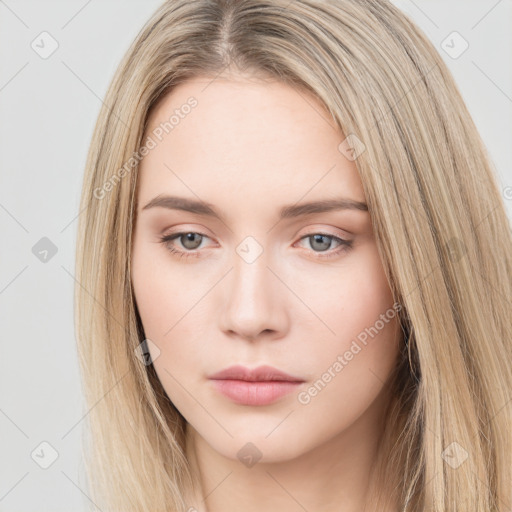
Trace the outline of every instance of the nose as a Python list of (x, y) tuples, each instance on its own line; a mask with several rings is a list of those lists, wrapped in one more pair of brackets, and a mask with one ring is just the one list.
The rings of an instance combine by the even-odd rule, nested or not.
[(262, 338), (269, 339), (276, 339), (285, 335), (288, 328), (289, 321), (286, 304), (286, 290), (284, 285), (275, 275), (276, 271), (269, 269), (265, 251), (254, 261), (248, 262), (235, 253), (233, 259), (233, 267), (226, 279), (222, 288), (221, 309), (219, 316), (219, 325), (221, 330), (232, 338), (236, 337), (251, 341)]

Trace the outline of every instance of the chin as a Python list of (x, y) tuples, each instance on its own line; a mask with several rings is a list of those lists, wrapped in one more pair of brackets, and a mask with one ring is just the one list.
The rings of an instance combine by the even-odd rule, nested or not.
[(255, 463), (262, 464), (268, 463), (268, 464), (284, 462), (295, 459), (307, 451), (306, 447), (298, 444), (296, 439), (290, 438), (290, 436), (282, 436), (271, 434), (271, 436), (266, 438), (264, 434), (250, 430), (245, 434), (240, 434), (228, 441), (217, 439), (210, 441), (205, 437), (205, 440), (213, 449), (226, 458), (239, 461), (248, 467), (252, 467)]

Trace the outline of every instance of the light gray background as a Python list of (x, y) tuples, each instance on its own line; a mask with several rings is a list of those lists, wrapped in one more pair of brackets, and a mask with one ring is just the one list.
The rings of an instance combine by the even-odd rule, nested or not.
[[(73, 325), (74, 253), (79, 198), (86, 153), (95, 121), (108, 84), (119, 61), (145, 21), (159, 4), (161, 0), (76, 0), (70, 1), (0, 0), (0, 222), (2, 237), (0, 280), (1, 355), (0, 360), (0, 511), (81, 511), (92, 505), (87, 494), (81, 450), (82, 429), (88, 414), (81, 395)], [(452, 71), (494, 161), (508, 212), (512, 219), (512, 115), (512, 0), (481, 0), (394, 0), (395, 4), (411, 15), (433, 42)], [(442, 49), (442, 42), (455, 30), (470, 44), (467, 50), (455, 60)], [(43, 59), (31, 46), (33, 41), (43, 49), (40, 34), (46, 30), (59, 44), (53, 55)], [(50, 239), (58, 251), (43, 263), (31, 250), (44, 237)], [(41, 442), (49, 442), (59, 455), (46, 470), (39, 465), (52, 462), (52, 451)], [(50, 42), (47, 38), (43, 46), (48, 51)]]

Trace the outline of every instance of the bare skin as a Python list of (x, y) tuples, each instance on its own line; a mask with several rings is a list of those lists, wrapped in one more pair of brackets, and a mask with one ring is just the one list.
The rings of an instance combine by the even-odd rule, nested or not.
[[(279, 219), (280, 208), (316, 200), (345, 198), (365, 203), (365, 197), (356, 164), (337, 148), (345, 138), (316, 99), (279, 82), (265, 83), (241, 78), (203, 78), (184, 83), (167, 95), (151, 115), (146, 137), (180, 108), (180, 119), (144, 158), (140, 168), (137, 219), (134, 231), (132, 274), (136, 299), (156, 371), (165, 391), (187, 421), (187, 453), (203, 487), (189, 498), (190, 507), (200, 512), (269, 511), (292, 512), (360, 512), (364, 509), (388, 398), (385, 383), (395, 365), (399, 344), (399, 329), (391, 292), (382, 267), (368, 210), (344, 209)], [(251, 368), (266, 364), (303, 379), (294, 391), (267, 405), (241, 405), (217, 391), (208, 376), (236, 363)], [(223, 219), (159, 206), (143, 209), (154, 198), (165, 194), (210, 202), (222, 215)], [(198, 233), (186, 235), (162, 242), (160, 237), (178, 233)], [(170, 248), (195, 254), (184, 258), (170, 252)], [(198, 101), (193, 109), (182, 108), (192, 96)]]

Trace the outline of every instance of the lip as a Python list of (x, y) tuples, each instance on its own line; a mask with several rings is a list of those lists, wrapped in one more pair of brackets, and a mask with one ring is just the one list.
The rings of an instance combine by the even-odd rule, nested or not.
[(273, 367), (265, 365), (252, 369), (239, 365), (236, 365), (225, 369), (208, 377), (218, 391), (232, 400), (236, 403), (243, 405), (267, 405), (273, 402), (295, 390), (304, 380), (281, 371)]
[(235, 365), (209, 376), (210, 379), (219, 380), (238, 380), (251, 382), (274, 381), (303, 382), (305, 381), (301, 378), (290, 375), (271, 366), (264, 365), (252, 369), (239, 365)]

